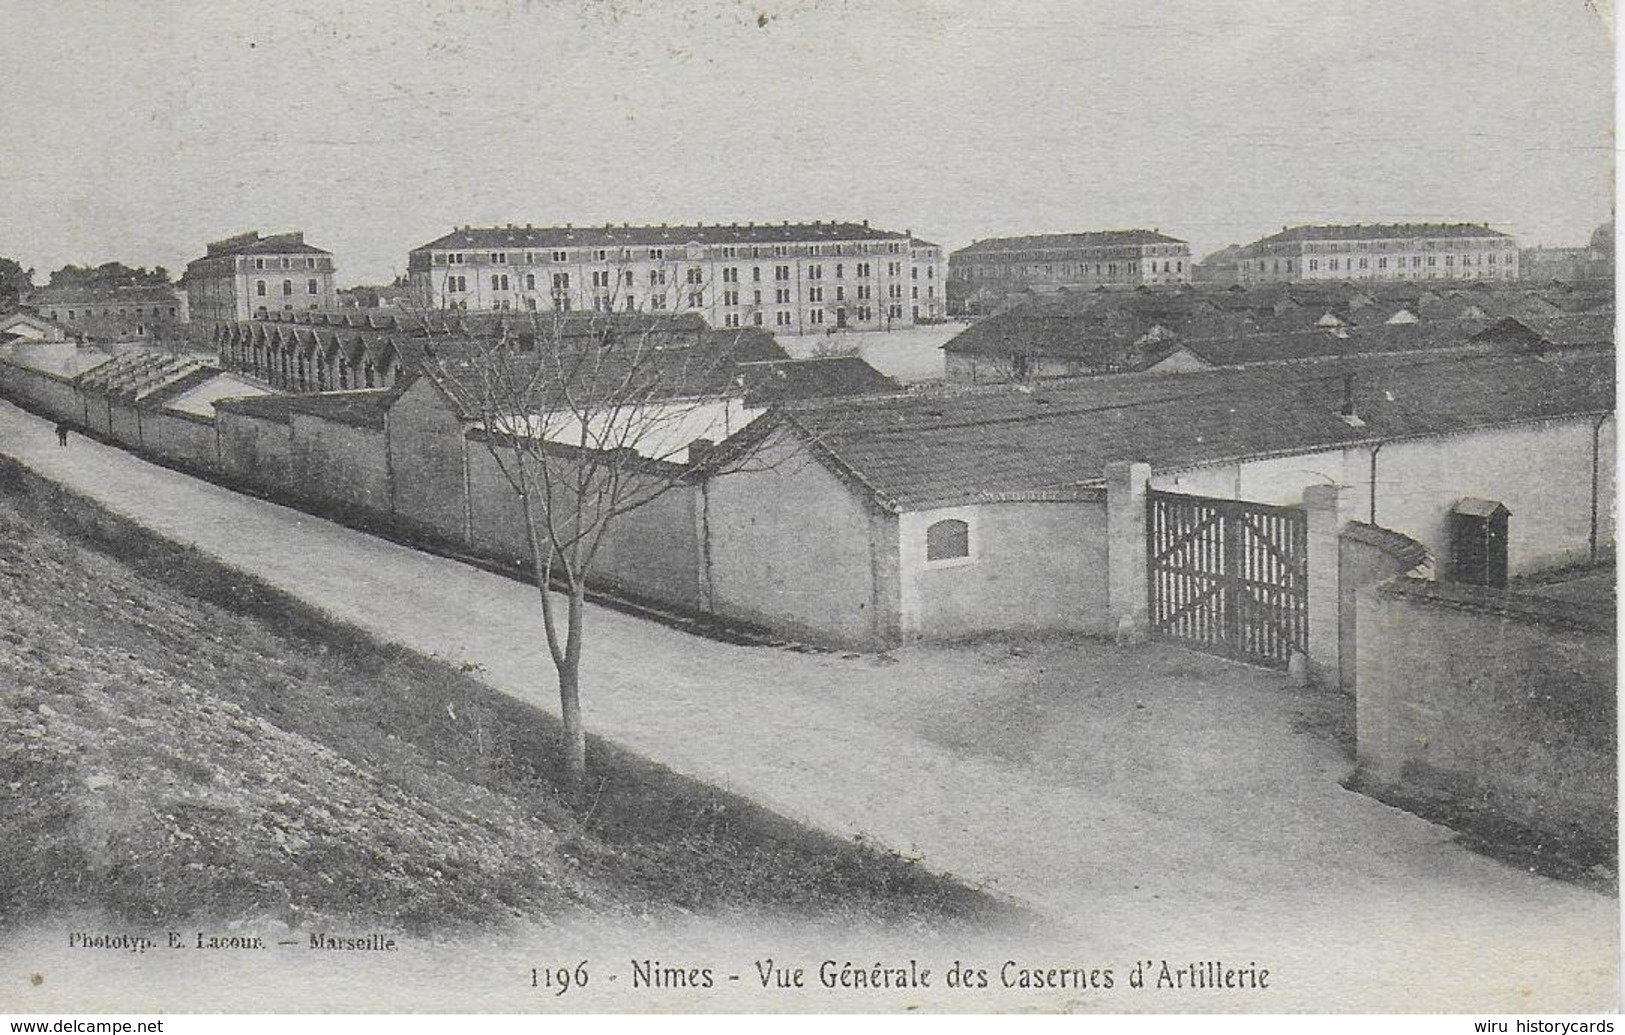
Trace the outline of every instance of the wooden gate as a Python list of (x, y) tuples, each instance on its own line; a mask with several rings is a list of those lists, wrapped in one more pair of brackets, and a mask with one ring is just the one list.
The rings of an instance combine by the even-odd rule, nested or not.
[(1285, 667), (1294, 652), (1307, 653), (1307, 515), (1300, 509), (1151, 490), (1148, 494), (1147, 553), (1150, 625), (1153, 635), (1249, 662)]

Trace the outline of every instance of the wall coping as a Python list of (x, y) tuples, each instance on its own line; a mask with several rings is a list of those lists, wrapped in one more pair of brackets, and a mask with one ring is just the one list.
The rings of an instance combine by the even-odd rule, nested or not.
[(1403, 533), (1369, 523), (1350, 520), (1344, 526), (1340, 536), (1345, 540), (1371, 546), (1413, 567), (1429, 563), (1432, 559), (1430, 550), (1425, 544)]
[(1378, 584), (1376, 592), (1386, 597), (1403, 598), (1425, 605), (1585, 631), (1607, 633), (1611, 640), (1617, 628), (1613, 611), (1575, 603), (1506, 590), (1460, 583), (1420, 579), (1402, 575)]

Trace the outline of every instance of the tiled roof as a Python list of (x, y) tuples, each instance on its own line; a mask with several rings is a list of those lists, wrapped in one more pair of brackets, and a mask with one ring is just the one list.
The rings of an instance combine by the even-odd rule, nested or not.
[(689, 243), (712, 244), (746, 243), (771, 244), (876, 240), (908, 240), (908, 233), (883, 230), (861, 223), (829, 222), (767, 224), (621, 225), (545, 227), (523, 226), (463, 227), (412, 250), (465, 248), (469, 249), (518, 247), (539, 249), (581, 247), (662, 246), (679, 247)]
[(1285, 228), (1280, 232), (1265, 237), (1254, 243), (1263, 244), (1309, 241), (1343, 241), (1439, 238), (1481, 238), (1510, 236), (1483, 224), (1407, 223), (1399, 224), (1308, 225)]
[[(1612, 298), (1578, 291), (1564, 297), (1582, 311), (1571, 315), (1536, 292), (1520, 289), (1453, 291), (1451, 297), (1373, 286), (1368, 292), (1314, 285), (1315, 290), (1287, 292), (1282, 285), (1235, 292), (1158, 291), (1074, 294), (1035, 300), (977, 322), (942, 346), (947, 354), (1010, 357), (1018, 355), (1066, 360), (1097, 372), (1141, 369), (1159, 357), (1164, 344), (1177, 341), (1214, 364), (1256, 362), (1270, 359), (1457, 346), (1503, 317), (1513, 316), (1542, 332), (1552, 344), (1594, 344), (1612, 341)], [(1421, 317), (1416, 323), (1389, 324), (1388, 319), (1403, 309)], [(1344, 324), (1340, 335), (1320, 322), (1329, 314)]]
[(752, 361), (739, 364), (739, 372), (744, 379), (747, 405), (758, 406), (787, 401), (844, 396), (884, 394), (900, 391), (899, 383), (876, 369), (857, 355), (834, 357), (782, 360)]
[(985, 239), (978, 241), (953, 253), (952, 259), (977, 257), (1005, 252), (1058, 249), (1165, 244), (1185, 244), (1182, 240), (1165, 235), (1155, 230), (1139, 229), (1118, 230), (1036, 235)]
[(159, 285), (102, 286), (69, 284), (43, 287), (29, 296), (29, 305), (65, 305), (91, 303), (160, 303), (174, 305), (177, 301), (177, 289), (171, 286)]
[(234, 255), (257, 254), (332, 254), (327, 251), (304, 242), (302, 232), (298, 231), (262, 236), (253, 231), (208, 244), (206, 258)]
[[(1224, 460), (1458, 431), (1524, 420), (1612, 410), (1614, 351), (1596, 349), (1547, 355), (1422, 353), (1157, 375), (1143, 374), (1059, 382), (1035, 388), (840, 401), (779, 411), (761, 420), (789, 424), (815, 444), (817, 451), (891, 509), (919, 509), (970, 501), (992, 494), (1066, 490), (1099, 483), (1106, 462), (1139, 459), (1164, 472)], [(1339, 417), (1346, 374), (1353, 374), (1359, 428)]]

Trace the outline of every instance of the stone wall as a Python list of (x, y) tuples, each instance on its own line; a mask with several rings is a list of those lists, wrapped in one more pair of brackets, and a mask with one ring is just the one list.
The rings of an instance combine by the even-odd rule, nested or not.
[(1387, 800), (1468, 820), (1501, 820), (1564, 840), (1611, 843), (1617, 832), (1616, 635), (1612, 610), (1469, 586), (1398, 577), (1358, 594), (1357, 733), (1358, 779), (1362, 787)]

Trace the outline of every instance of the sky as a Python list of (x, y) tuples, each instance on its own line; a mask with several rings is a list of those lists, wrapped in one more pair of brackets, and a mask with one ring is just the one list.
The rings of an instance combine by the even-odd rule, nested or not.
[(1483, 221), (1530, 244), (1581, 245), (1612, 212), (1614, 41), (1611, 0), (694, 0), (574, 0), (440, 3), (324, 0), (136, 2), (0, 0), (0, 253), (44, 273), (66, 263), (162, 264), (177, 273), (211, 241), (246, 230), (294, 231), (334, 253), (340, 285), (385, 282), (405, 268), (407, 252), (463, 224), (864, 220), (955, 247), (989, 236), (1150, 226), (1190, 242), (1197, 255), (1305, 222)]

